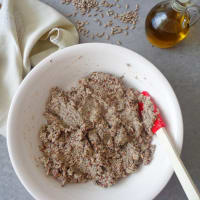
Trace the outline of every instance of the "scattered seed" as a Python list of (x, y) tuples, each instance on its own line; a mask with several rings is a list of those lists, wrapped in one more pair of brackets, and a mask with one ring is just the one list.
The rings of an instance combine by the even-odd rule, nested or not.
[(99, 11), (99, 7), (95, 7), (95, 11)]
[(85, 26), (86, 25), (88, 24), (88, 21), (76, 21), (76, 27), (79, 33), (83, 35), (84, 36), (88, 35), (89, 31), (89, 30), (86, 29)]
[(113, 4), (106, 1), (107, 0), (102, 0), (100, 4), (100, 5), (104, 7), (109, 8), (113, 7)]
[(104, 18), (104, 14), (102, 13), (101, 12), (101, 17)]
[(71, 0), (63, 0), (62, 3), (63, 4), (69, 5), (71, 2)]
[(85, 13), (88, 13), (92, 10), (90, 9), (94, 9), (97, 8), (99, 4), (98, 3), (96, 0), (66, 0), (72, 2), (73, 6), (78, 10), (80, 11), (83, 16)]
[(93, 35), (92, 33), (91, 38), (94, 39), (95, 37), (94, 33)]
[(138, 17), (138, 13), (135, 9), (135, 11), (129, 11), (125, 13), (121, 14), (118, 16), (119, 20), (123, 23), (126, 23), (135, 24)]
[(114, 11), (113, 10), (109, 10), (108, 12), (107, 10), (107, 15), (110, 16), (114, 15)]
[(100, 21), (98, 21), (98, 25), (101, 26), (102, 24), (102, 22)]
[(75, 17), (77, 14), (77, 12), (74, 12), (72, 16)]
[[(117, 20), (114, 21), (110, 20), (104, 24), (104, 28), (110, 27), (111, 29), (110, 34), (108, 34), (104, 37), (109, 41), (110, 37), (116, 34), (121, 34), (123, 31), (126, 36), (129, 34), (128, 31), (130, 29), (135, 29), (138, 18), (139, 4), (136, 4), (135, 9), (131, 10), (127, 10), (130, 8), (129, 4), (125, 4), (125, 8), (127, 11), (123, 13), (118, 14), (118, 13), (111, 9), (111, 8), (115, 6), (120, 9), (122, 5), (120, 5), (119, 0), (113, 0), (116, 2), (112, 3), (107, 1), (109, 0), (61, 0), (63, 4), (68, 4), (73, 3), (71, 4), (75, 7), (75, 11), (71, 14), (67, 14), (66, 17), (71, 17), (71, 16), (75, 17), (79, 13), (84, 16), (87, 12), (87, 17), (94, 17), (98, 16), (102, 18), (103, 19), (105, 15), (105, 14)], [(90, 23), (87, 21), (76, 21), (76, 26), (79, 33), (84, 36), (87, 37), (94, 39), (96, 35), (99, 39), (105, 35), (104, 31), (103, 33), (89, 34), (89, 31), (85, 26)], [(116, 22), (118, 20), (122, 23), (127, 25), (123, 28), (118, 25), (119, 24), (114, 25), (112, 21)], [(97, 18), (93, 18), (93, 19), (99, 26), (103, 25), (101, 20)], [(120, 45), (121, 45), (121, 41), (117, 41), (116, 43)], [(103, 10), (103, 7), (107, 9), (109, 10), (107, 11)], [(93, 10), (94, 14), (89, 14)], [(130, 26), (130, 28), (128, 24), (132, 25)]]
[(115, 42), (119, 45), (123, 44), (120, 42), (122, 41), (120, 41)]
[(128, 3), (127, 5), (126, 3), (125, 8), (128, 9), (129, 7)]
[(112, 35), (119, 34), (123, 32), (123, 29), (122, 28), (118, 26), (115, 26), (111, 28), (111, 33)]
[(104, 32), (100, 34), (98, 33), (96, 33), (96, 35), (98, 38), (102, 38), (104, 36), (105, 32)]
[(127, 26), (126, 24), (125, 30), (128, 30), (129, 28), (128, 24)]
[(71, 14), (67, 14), (66, 17), (71, 17), (73, 15)]
[(108, 40), (110, 40), (110, 35), (107, 35), (106, 38)]
[(130, 27), (132, 30), (135, 29), (135, 25), (134, 25)]

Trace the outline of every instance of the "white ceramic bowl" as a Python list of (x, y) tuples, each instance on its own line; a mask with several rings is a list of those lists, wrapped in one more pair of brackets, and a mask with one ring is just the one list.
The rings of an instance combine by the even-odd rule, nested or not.
[(55, 180), (50, 177), (46, 177), (43, 169), (37, 166), (35, 159), (40, 155), (38, 147), (39, 144), (38, 131), (44, 120), (42, 115), (50, 88), (57, 86), (68, 89), (81, 78), (94, 71), (99, 71), (111, 73), (118, 76), (124, 75), (124, 79), (128, 85), (141, 91), (146, 90), (153, 96), (161, 110), (169, 131), (177, 144), (180, 151), (182, 147), (183, 135), (183, 125), (181, 111), (176, 97), (169, 83), (157, 68), (141, 56), (134, 52), (121, 47), (107, 44), (90, 43), (92, 44), (81, 44), (66, 48), (50, 56), (43, 61), (30, 72), (23, 81), (18, 90), (12, 102), (8, 119), (8, 147), (10, 158), (16, 173), (24, 186), (32, 195), (35, 199), (42, 200), (86, 200), (90, 199), (95, 200), (119, 200), (123, 199), (130, 200), (147, 200), (152, 199), (162, 190), (169, 180), (173, 171), (165, 151), (155, 136), (153, 141), (157, 146), (153, 161), (150, 165), (142, 167), (138, 172), (124, 179), (114, 186), (110, 188), (104, 189), (91, 183), (77, 184), (69, 184), (62, 188)]

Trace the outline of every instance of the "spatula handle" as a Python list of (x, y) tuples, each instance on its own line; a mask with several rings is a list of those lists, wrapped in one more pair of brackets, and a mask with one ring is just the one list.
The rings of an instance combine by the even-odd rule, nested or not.
[(182, 161), (179, 156), (174, 144), (172, 140), (168, 134), (165, 128), (160, 128), (156, 133), (162, 145), (164, 145), (168, 153), (175, 172), (186, 194), (189, 200), (200, 200), (200, 194), (197, 188), (191, 178)]

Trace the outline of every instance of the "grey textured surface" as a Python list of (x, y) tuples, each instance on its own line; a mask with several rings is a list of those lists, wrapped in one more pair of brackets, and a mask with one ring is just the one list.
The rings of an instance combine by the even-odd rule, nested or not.
[[(192, 28), (187, 39), (177, 46), (170, 49), (159, 49), (151, 46), (145, 38), (144, 27), (145, 16), (153, 5), (160, 1), (158, 0), (151, 1), (147, 0), (125, 0), (124, 3), (127, 2), (134, 7), (136, 3), (139, 3), (141, 8), (139, 13), (140, 17), (137, 27), (134, 31), (130, 31), (128, 38), (121, 34), (117, 39), (117, 37), (110, 41), (110, 43), (114, 43), (118, 40), (122, 41), (124, 47), (131, 49), (144, 56), (157, 66), (170, 82), (176, 93), (182, 109), (184, 122), (184, 142), (182, 154), (182, 158), (187, 168), (198, 188), (200, 191), (200, 132), (199, 134), (200, 126), (200, 46), (200, 22), (193, 28)], [(8, 155), (5, 138), (0, 136), (0, 200), (31, 200), (33, 199), (24, 188), (19, 181), (16, 176), (11, 165)], [(172, 179), (160, 194), (156, 198), (156, 200), (183, 200), (187, 199), (175, 175), (173, 175)], [(65, 15), (71, 13), (72, 8), (62, 5), (59, 0), (41, 0), (56, 9)], [(103, 27), (99, 27), (90, 19), (92, 22), (89, 28), (94, 32), (103, 30)], [(81, 37), (81, 42), (94, 42), (90, 39)], [(73, 22), (77, 19), (82, 19), (79, 15), (74, 18), (72, 16), (71, 21)], [(103, 42), (107, 42), (105, 39), (96, 39), (93, 41)]]

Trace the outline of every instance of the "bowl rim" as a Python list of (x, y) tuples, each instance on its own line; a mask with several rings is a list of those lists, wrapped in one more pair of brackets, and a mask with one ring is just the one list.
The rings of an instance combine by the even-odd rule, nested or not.
[[(79, 44), (64, 48), (50, 55), (44, 59), (39, 63), (29, 72), (21, 83), (16, 92), (11, 102), (11, 105), (8, 113), (7, 126), (7, 144), (9, 156), (13, 167), (16, 174), (22, 184), (29, 193), (36, 199), (40, 199), (40, 196), (33, 191), (30, 186), (23, 178), (23, 173), (19, 170), (19, 166), (16, 163), (13, 150), (12, 143), (12, 134), (10, 130), (11, 128), (11, 121), (13, 109), (15, 105), (17, 102), (19, 96), (24, 87), (31, 77), (38, 73), (42, 70), (42, 68), (48, 67), (48, 65), (46, 65), (47, 61), (64, 56), (66, 53), (72, 50), (79, 50), (79, 48), (97, 48), (97, 46), (114, 49), (112, 48), (114, 48), (133, 55), (141, 60), (150, 66), (153, 70), (159, 74), (163, 81), (167, 84), (168, 88), (171, 93), (171, 98), (176, 105), (177, 112), (177, 116), (179, 119), (179, 128), (181, 135), (180, 133), (178, 144), (179, 142), (179, 153), (181, 153), (183, 145), (184, 130), (183, 129), (183, 120), (182, 113), (181, 111), (179, 102), (175, 93), (171, 85), (166, 78), (158, 68), (153, 64), (141, 55), (132, 50), (119, 46), (107, 43), (82, 43), (84, 44)], [(172, 168), (169, 172), (168, 176), (165, 181), (161, 186), (160, 188), (153, 198), (155, 198), (165, 187), (171, 178), (173, 174), (174, 170)]]

